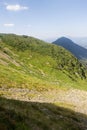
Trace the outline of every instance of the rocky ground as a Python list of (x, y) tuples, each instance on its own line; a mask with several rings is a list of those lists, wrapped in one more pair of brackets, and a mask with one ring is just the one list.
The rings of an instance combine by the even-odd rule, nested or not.
[(85, 114), (87, 114), (87, 92), (82, 90), (74, 89), (63, 90), (61, 89), (56, 89), (42, 92), (38, 92), (33, 90), (26, 89), (22, 89), (18, 88), (20, 89), (15, 88), (5, 89), (5, 90), (2, 88), (0, 88), (0, 95), (4, 97), (13, 99), (26, 101), (37, 102), (42, 102), (53, 103), (57, 104), (61, 106), (63, 106), (67, 108), (67, 107), (74, 110), (74, 111), (79, 112)]

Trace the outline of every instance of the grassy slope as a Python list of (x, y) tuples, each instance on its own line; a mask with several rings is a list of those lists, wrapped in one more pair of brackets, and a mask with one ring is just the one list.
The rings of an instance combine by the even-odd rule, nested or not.
[[(24, 37), (13, 35), (1, 35), (0, 50), (0, 88), (3, 88), (0, 92), (0, 96), (4, 96), (9, 94), (4, 92), (3, 90), (11, 88), (27, 88), (30, 90), (36, 91), (38, 92), (47, 91), (50, 89), (58, 89), (74, 87), (75, 88), (83, 89), (87, 90), (86, 86), (85, 71), (84, 67), (79, 63), (77, 59), (64, 49), (60, 47), (54, 46), (56, 45), (51, 45), (40, 40), (34, 38), (23, 36)], [(55, 130), (59, 128), (64, 130), (68, 128), (71, 130), (81, 130), (85, 128), (85, 127), (84, 120), (82, 124), (81, 121), (85, 119), (84, 115), (79, 115), (68, 109), (61, 108), (55, 105), (56, 104), (42, 103), (22, 102), (18, 101), (3, 99), (5, 98), (0, 98), (0, 129), (3, 130), (11, 129), (22, 130), (35, 130), (42, 129), (44, 130), (55, 129)], [(29, 95), (30, 97), (33, 95)], [(57, 119), (56, 117), (57, 114)]]
[(35, 88), (40, 86), (45, 86), (45, 84), (52, 86), (56, 84), (60, 86), (69, 86), (80, 88), (80, 85), (82, 88), (82, 84), (84, 84), (83, 89), (85, 89), (86, 88), (85, 83), (85, 71), (84, 67), (80, 64), (76, 58), (64, 49), (63, 48), (48, 44), (40, 40), (30, 37), (21, 36), (13, 35), (1, 35), (1, 38), (4, 43), (1, 42), (0, 45), (1, 46), (0, 49), (2, 55), (1, 57), (1, 61), (2, 61), (0, 65), (1, 67), (0, 72), (1, 70), (0, 79), (1, 79), (0, 83), (4, 85), (6, 81), (6, 85), (3, 86), (12, 87), (10, 86), (17, 87), (31, 87), (31, 88), (35, 86)]

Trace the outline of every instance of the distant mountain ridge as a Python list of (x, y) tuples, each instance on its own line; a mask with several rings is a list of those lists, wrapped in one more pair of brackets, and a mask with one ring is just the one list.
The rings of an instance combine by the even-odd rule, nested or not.
[(79, 59), (87, 59), (87, 49), (78, 45), (68, 38), (64, 37), (62, 37), (53, 42), (53, 44), (55, 44), (63, 47), (69, 51)]
[(87, 49), (87, 37), (72, 37), (74, 38), (70, 37), (70, 39), (74, 41), (74, 42)]

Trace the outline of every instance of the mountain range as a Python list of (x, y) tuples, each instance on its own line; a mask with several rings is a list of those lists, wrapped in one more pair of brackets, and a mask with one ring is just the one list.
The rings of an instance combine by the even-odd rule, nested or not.
[(87, 49), (83, 47), (82, 47), (75, 43), (71, 40), (70, 39), (65, 37), (60, 37), (62, 38), (59, 38), (55, 41), (52, 43), (63, 47), (69, 51), (75, 56), (79, 59), (81, 60), (84, 59), (82, 60), (87, 60)]

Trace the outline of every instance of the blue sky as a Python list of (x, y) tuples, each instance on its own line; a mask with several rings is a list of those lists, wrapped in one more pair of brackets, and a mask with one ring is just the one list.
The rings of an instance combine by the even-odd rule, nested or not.
[(24, 34), (32, 36), (43, 39), (49, 39), (56, 38), (62, 36), (81, 37), (86, 37), (87, 35), (87, 0), (0, 0), (0, 32), (3, 33), (9, 33)]

